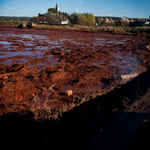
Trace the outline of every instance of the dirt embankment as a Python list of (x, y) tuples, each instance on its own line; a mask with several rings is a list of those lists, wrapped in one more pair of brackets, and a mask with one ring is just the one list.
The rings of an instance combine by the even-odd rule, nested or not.
[[(148, 92), (150, 83), (150, 68), (146, 72), (139, 75), (131, 81), (126, 84), (117, 87), (110, 92), (102, 96), (99, 96), (94, 99), (90, 101), (86, 101), (79, 106), (68, 112), (62, 114), (62, 117), (59, 117), (59, 121), (56, 119), (48, 119), (37, 122), (34, 121), (34, 113), (30, 112), (10, 113), (1, 115), (0, 118), (1, 125), (0, 132), (2, 144), (5, 148), (30, 149), (54, 149), (63, 148), (70, 149), (70, 144), (76, 149), (114, 149), (123, 149), (127, 146), (129, 142), (133, 137), (139, 125), (143, 120), (148, 119), (150, 111), (149, 108), (149, 95), (145, 95)], [(41, 117), (46, 112), (41, 112)]]

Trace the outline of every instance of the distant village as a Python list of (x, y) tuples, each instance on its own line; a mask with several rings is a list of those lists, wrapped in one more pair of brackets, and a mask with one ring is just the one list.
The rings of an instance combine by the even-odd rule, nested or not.
[[(100, 25), (104, 26), (102, 25), (113, 26), (123, 26), (138, 27), (146, 26), (150, 25), (150, 15), (148, 20), (148, 18), (141, 19), (137, 18), (118, 17), (103, 17), (105, 16), (101, 17), (97, 16), (95, 18), (95, 25)], [(46, 24), (49, 22), (47, 22), (47, 18), (43, 16), (40, 16), (33, 19), (34, 24), (35, 23), (39, 23)], [(64, 25), (65, 24), (69, 24), (71, 23), (70, 20), (69, 16), (65, 17), (63, 17), (63, 18), (60, 22), (60, 24)], [(56, 12), (61, 14), (64, 12), (60, 12), (59, 9), (58, 4), (57, 3), (55, 9), (56, 11)]]
[(119, 17), (95, 17), (96, 19), (96, 25), (110, 25), (114, 26), (113, 25), (119, 26), (123, 26), (138, 27), (146, 26), (150, 25), (150, 17), (149, 19), (145, 18), (143, 19), (135, 18)]
[[(0, 21), (11, 21), (9, 22), (16, 21), (23, 21), (27, 22), (31, 21), (35, 23), (42, 24), (59, 24), (63, 25), (74, 24), (71, 21), (71, 17), (66, 13), (59, 11), (59, 8), (57, 3), (55, 8), (49, 8), (47, 12), (48, 13), (42, 14), (39, 13), (37, 17), (0, 17)], [(135, 27), (150, 26), (150, 15), (148, 20), (148, 18), (138, 19), (140, 18), (134, 18), (120, 17), (102, 16), (95, 16), (95, 22), (94, 24), (98, 26), (126, 26)]]

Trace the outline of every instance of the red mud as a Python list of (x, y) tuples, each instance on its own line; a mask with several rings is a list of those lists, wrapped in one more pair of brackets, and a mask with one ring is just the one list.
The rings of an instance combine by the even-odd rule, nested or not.
[[(28, 110), (32, 107), (38, 107), (42, 105), (42, 107), (48, 106), (53, 109), (61, 108), (64, 105), (68, 104), (73, 101), (76, 101), (76, 96), (80, 96), (83, 97), (85, 93), (99, 91), (103, 89), (104, 87), (116, 84), (115, 79), (124, 75), (139, 73), (143, 72), (150, 63), (149, 59), (150, 53), (145, 47), (150, 43), (149, 38), (145, 35), (138, 36), (132, 35), (122, 35), (103, 33), (97, 33), (73, 31), (40, 29), (20, 29), (1, 27), (0, 30), (0, 114), (11, 112), (18, 112)], [(65, 93), (66, 90), (72, 90), (74, 94), (68, 97)]]

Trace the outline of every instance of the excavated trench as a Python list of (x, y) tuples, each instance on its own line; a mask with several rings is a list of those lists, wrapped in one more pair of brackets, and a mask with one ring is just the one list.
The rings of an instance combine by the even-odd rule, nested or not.
[[(15, 139), (24, 145), (23, 149), (27, 148), (32, 149), (55, 147), (59, 143), (67, 147), (68, 142), (77, 145), (83, 144), (79, 147), (89, 149), (91, 144), (95, 143), (95, 147), (107, 147), (107, 142), (112, 143), (110, 138), (108, 142), (104, 137), (107, 137), (109, 132), (119, 124), (116, 122), (115, 127), (113, 123), (117, 116), (127, 111), (139, 113), (145, 108), (149, 107), (148, 102), (144, 105), (140, 98), (149, 91), (149, 63), (150, 53), (145, 47), (150, 43), (149, 36), (145, 35), (122, 35), (97, 32), (86, 32), (59, 30), (37, 29), (19, 29), (4, 27), (0, 27), (0, 110), (2, 126), (1, 132), (2, 134), (1, 138), (5, 141), (11, 131), (11, 135), (9, 139), (10, 147), (17, 146), (21, 146), (11, 139), (17, 132), (18, 137), (28, 133), (32, 135), (32, 139), (26, 143), (17, 138)], [(92, 140), (101, 138), (101, 146)], [(70, 89), (72, 92), (70, 96), (65, 92)], [(131, 107), (133, 104), (138, 106), (136, 110)], [(17, 130), (17, 126), (25, 128)], [(117, 137), (113, 132), (111, 136)], [(108, 131), (103, 133), (104, 128)], [(100, 136), (98, 131), (103, 132)], [(17, 118), (22, 119), (21, 123)], [(121, 129), (117, 132), (121, 133)], [(22, 134), (18, 131), (23, 131)], [(125, 140), (128, 138), (125, 135)], [(127, 141), (125, 146), (129, 143)], [(8, 127), (12, 124), (11, 128)], [(124, 126), (129, 127), (125, 124)]]

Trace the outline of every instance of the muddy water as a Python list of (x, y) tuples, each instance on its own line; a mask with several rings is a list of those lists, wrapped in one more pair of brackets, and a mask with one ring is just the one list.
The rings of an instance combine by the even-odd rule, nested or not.
[[(127, 43), (127, 41), (135, 40), (134, 37), (130, 36), (116, 35), (105, 34), (101, 35), (100, 33), (95, 33), (91, 34), (85, 33), (80, 33), (80, 37), (76, 37), (78, 33), (70, 33), (67, 31), (55, 31), (51, 30), (42, 32), (42, 31), (33, 30), (11, 29), (7, 30), (5, 29), (0, 31), (0, 55), (1, 63), (4, 64), (10, 64), (10, 62), (15, 63), (22, 63), (23, 62), (18, 60), (20, 59), (15, 57), (22, 57), (26, 63), (30, 63), (32, 61), (36, 58), (40, 59), (45, 58), (46, 61), (41, 64), (34, 64), (41, 66), (45, 65), (46, 66), (48, 62), (47, 59), (51, 61), (53, 65), (58, 64), (62, 64), (55, 59), (54, 60), (52, 55), (50, 54), (53, 49), (57, 50), (61, 49), (60, 53), (63, 52), (69, 52), (74, 51), (80, 47), (81, 49), (88, 50), (95, 52), (105, 47), (106, 51), (106, 52), (113, 51), (120, 51), (118, 50), (120, 49), (115, 47), (120, 44), (123, 45)], [(91, 64), (96, 65), (104, 64), (104, 61), (107, 61), (107, 58), (104, 58), (104, 59), (92, 62)], [(124, 59), (124, 56), (118, 56), (120, 57), (116, 63), (118, 64), (120, 63), (119, 59)], [(126, 57), (126, 62), (130, 62), (130, 57)], [(116, 58), (118, 54), (115, 54), (114, 58)], [(110, 50), (109, 47), (113, 47)], [(4, 61), (1, 60), (4, 59)], [(81, 61), (83, 61), (82, 58)], [(46, 53), (48, 52), (49, 54)]]
[[(79, 91), (87, 91), (92, 90), (96, 88), (103, 87), (103, 79), (108, 79), (113, 77), (122, 75), (138, 73), (142, 65), (145, 58), (145, 50), (146, 41), (144, 36), (123, 35), (119, 35), (104, 33), (91, 33), (74, 31), (54, 30), (30, 29), (23, 29), (5, 28), (5, 27), (0, 29), (0, 63), (4, 65), (22, 64), (26, 65), (31, 68), (36, 68), (39, 70), (45, 69), (48, 67), (61, 66), (68, 65), (69, 67), (73, 66), (74, 70), (67, 69), (72, 74), (66, 79), (70, 81), (65, 81), (64, 86), (66, 85), (65, 90), (72, 82), (72, 89), (76, 89), (77, 86)], [(73, 78), (76, 78), (80, 81), (74, 82)], [(83, 81), (80, 83), (81, 79)]]

